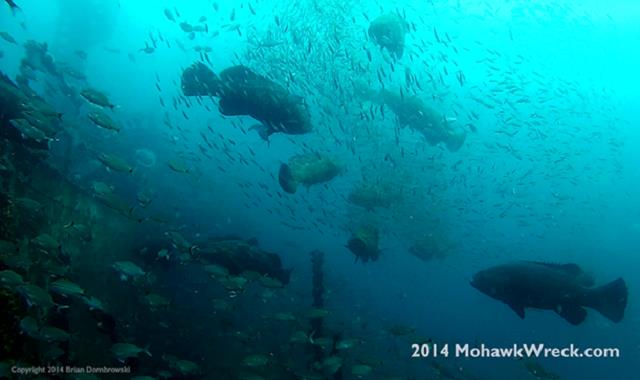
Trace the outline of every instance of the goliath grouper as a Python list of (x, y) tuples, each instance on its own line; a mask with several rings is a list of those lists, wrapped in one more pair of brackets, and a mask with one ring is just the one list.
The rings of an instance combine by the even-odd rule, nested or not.
[(237, 237), (231, 236), (224, 236), (226, 237), (212, 238), (199, 245), (197, 252), (198, 257), (204, 262), (210, 264), (215, 264), (226, 268), (231, 275), (239, 275), (246, 271), (252, 271), (277, 280), (286, 285), (290, 280), (291, 269), (284, 269), (280, 258), (277, 254), (268, 252), (259, 248), (256, 239), (243, 240)]
[(408, 27), (408, 25), (404, 19), (395, 14), (385, 14), (373, 20), (370, 25), (368, 30), (368, 34), (371, 39), (382, 48), (386, 48), (393, 56), (398, 59), (402, 57), (405, 44), (405, 37)]
[(298, 184), (301, 183), (308, 187), (315, 184), (327, 182), (343, 172), (344, 168), (338, 163), (331, 158), (317, 153), (309, 153), (294, 156), (290, 159), (288, 164), (282, 164), (279, 171), (279, 182), (283, 190), (288, 193), (292, 194), (296, 192)]
[(493, 267), (479, 272), (474, 275), (471, 285), (483, 293), (510, 306), (522, 320), (525, 316), (525, 308), (534, 308), (546, 310), (553, 310), (570, 323), (576, 325), (583, 322), (587, 314), (585, 307), (594, 309), (613, 322), (620, 322), (623, 318), (627, 302), (628, 291), (624, 280), (620, 278), (600, 287), (594, 287), (593, 278), (583, 272), (577, 264), (552, 264), (537, 262), (522, 261)]
[(222, 71), (217, 75), (210, 69), (202, 63), (198, 62), (184, 70), (182, 77), (182, 90), (186, 96), (212, 96), (219, 97), (219, 111), (225, 116), (248, 115), (262, 123), (251, 128), (256, 130), (265, 141), (272, 133), (281, 132), (288, 134), (303, 134), (312, 131), (309, 112), (302, 98), (288, 92), (285, 88), (265, 77), (255, 73), (245, 66), (239, 65), (230, 67)]
[(398, 124), (403, 127), (408, 127), (424, 136), (428, 144), (433, 145), (444, 143), (448, 150), (452, 152), (458, 151), (464, 144), (466, 137), (466, 133), (453, 127), (447, 117), (424, 103), (420, 97), (416, 96), (406, 96), (401, 92), (391, 91), (383, 88), (379, 91), (372, 90), (362, 83), (356, 82), (355, 87), (357, 96), (364, 100), (386, 106), (396, 115)]

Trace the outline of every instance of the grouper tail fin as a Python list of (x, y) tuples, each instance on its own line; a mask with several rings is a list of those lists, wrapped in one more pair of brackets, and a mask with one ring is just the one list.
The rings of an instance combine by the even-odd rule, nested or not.
[(466, 137), (466, 133), (462, 132), (457, 132), (459, 133), (451, 133), (447, 138), (445, 141), (446, 146), (449, 151), (454, 152), (458, 151), (463, 145), (465, 141)]
[(610, 320), (615, 323), (619, 322), (623, 319), (628, 297), (628, 290), (625, 281), (621, 278), (618, 279), (611, 282), (600, 287), (593, 289), (591, 301), (589, 306), (593, 308)]
[(217, 75), (208, 67), (204, 64), (200, 62), (196, 62), (183, 71), (181, 85), (183, 92), (186, 96), (216, 96), (220, 94), (221, 90), (221, 82)]
[(290, 168), (287, 164), (283, 163), (280, 168), (279, 173), (279, 182), (283, 190), (288, 193), (292, 194), (296, 192), (298, 183), (296, 181)]

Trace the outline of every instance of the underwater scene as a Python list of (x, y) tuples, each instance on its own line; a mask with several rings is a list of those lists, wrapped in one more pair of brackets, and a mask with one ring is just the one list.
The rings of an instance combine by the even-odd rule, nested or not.
[(237, 0), (3, 0), (0, 6), (0, 379), (192, 379), (249, 380), (271, 379), (544, 380), (640, 380), (640, 161), (640, 2), (629, 0)]

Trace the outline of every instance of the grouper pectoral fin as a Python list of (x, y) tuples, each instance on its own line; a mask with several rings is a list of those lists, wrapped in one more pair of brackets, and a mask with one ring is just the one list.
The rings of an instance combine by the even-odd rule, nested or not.
[(508, 303), (508, 304), (513, 311), (522, 319), (526, 318), (525, 317), (525, 313), (524, 306), (513, 303)]
[(274, 129), (269, 127), (269, 126), (262, 123), (258, 123), (253, 125), (248, 129), (252, 130), (256, 130), (261, 138), (265, 141), (269, 142), (269, 136), (275, 132), (276, 132)]
[(556, 307), (556, 312), (563, 318), (568, 322), (573, 325), (579, 325), (585, 320), (587, 313), (586, 309), (577, 304), (561, 304)]

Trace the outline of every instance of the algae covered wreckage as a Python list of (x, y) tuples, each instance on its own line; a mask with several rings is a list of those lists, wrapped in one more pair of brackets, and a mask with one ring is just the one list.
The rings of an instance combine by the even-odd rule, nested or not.
[[(29, 366), (44, 362), (74, 368), (123, 368), (136, 375), (153, 374), (161, 378), (192, 379), (212, 373), (217, 378), (239, 372), (255, 377), (258, 373), (281, 378), (290, 370), (270, 356), (249, 351), (244, 346), (253, 339), (248, 333), (234, 328), (238, 308), (251, 307), (249, 294), (266, 302), (289, 284), (292, 269), (284, 266), (279, 255), (260, 248), (257, 240), (228, 235), (188, 237), (149, 210), (154, 199), (132, 199), (117, 194), (117, 182), (109, 181), (112, 176), (134, 177), (137, 171), (118, 155), (88, 149), (103, 177), (75, 182), (64, 155), (74, 151), (62, 149), (62, 159), (53, 154), (51, 142), (70, 133), (63, 117), (24, 84), (20, 86), (2, 75), (0, 98), (2, 121), (0, 171), (0, 300), (4, 306), (0, 312), (0, 338), (1, 376), (5, 376), (13, 365)], [(287, 312), (273, 313), (258, 330), (258, 335), (272, 323), (295, 323), (302, 338), (296, 345), (307, 348), (321, 365), (317, 370), (336, 374), (342, 366), (327, 360), (330, 354), (318, 348), (329, 339), (321, 336), (322, 320), (328, 313), (317, 300), (308, 317), (306, 311), (297, 316)], [(324, 291), (321, 266), (314, 265), (314, 295), (321, 298)], [(199, 349), (209, 360), (193, 357), (194, 344), (203, 346)], [(210, 348), (210, 340), (228, 344), (228, 348)], [(150, 152), (145, 152), (143, 166), (151, 167)], [(199, 304), (199, 310), (180, 307), (186, 303)], [(197, 332), (205, 319), (208, 333)], [(91, 378), (96, 375), (78, 373), (67, 375)], [(303, 325), (313, 318), (313, 332)], [(236, 361), (238, 365), (227, 369), (224, 364)], [(37, 134), (24, 128), (38, 129)], [(201, 293), (208, 303), (203, 306)]]
[[(97, 181), (84, 185), (70, 181), (64, 165), (52, 157), (50, 142), (69, 133), (61, 115), (25, 85), (19, 86), (2, 74), (0, 81), (1, 132), (0, 137), (0, 278), (0, 299), (3, 305), (0, 315), (2, 371), (18, 364), (26, 366), (45, 362), (80, 368), (89, 363), (96, 368), (127, 364), (136, 373), (162, 373), (173, 378), (189, 378), (202, 375), (201, 365), (170, 353), (178, 350), (169, 348), (175, 343), (170, 333), (153, 340), (151, 333), (176, 328), (169, 318), (179, 318), (180, 311), (169, 312), (179, 295), (166, 272), (167, 266), (188, 267), (188, 271), (196, 271), (206, 283), (219, 283), (218, 294), (229, 291), (243, 292), (248, 288), (280, 289), (288, 284), (290, 269), (284, 268), (278, 255), (260, 249), (254, 239), (244, 240), (230, 236), (209, 238), (200, 242), (189, 242), (177, 231), (162, 232), (156, 228), (166, 224), (150, 214), (139, 204), (115, 194), (114, 187)], [(110, 172), (131, 175), (132, 168), (117, 156), (101, 153), (95, 156)], [(232, 312), (221, 301), (211, 306), (221, 315)], [(226, 327), (218, 326), (215, 334), (224, 334)], [(141, 354), (151, 360), (140, 365)], [(213, 270), (217, 275), (214, 280), (209, 277)]]

